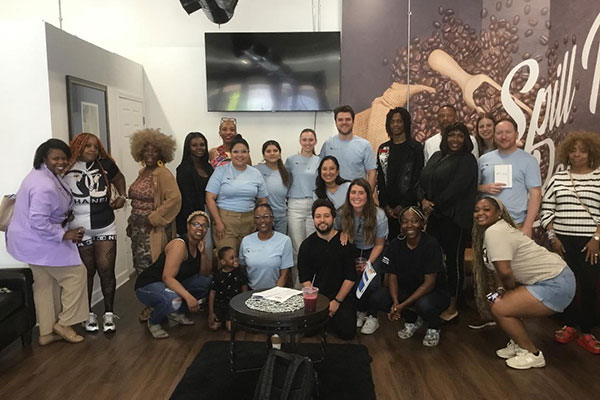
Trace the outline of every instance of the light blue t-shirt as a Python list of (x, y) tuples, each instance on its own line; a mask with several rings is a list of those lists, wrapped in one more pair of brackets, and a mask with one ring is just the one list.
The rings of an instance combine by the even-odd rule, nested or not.
[[(357, 249), (362, 250), (368, 250), (373, 248), (375, 244), (365, 244), (365, 233), (363, 227), (363, 218), (361, 217), (354, 216), (354, 244)], [(377, 207), (376, 218), (376, 227), (375, 238), (387, 238), (389, 232), (388, 221), (386, 214), (381, 208)], [(337, 213), (334, 225), (335, 229), (341, 231), (342, 227), (342, 218), (343, 214), (341, 211)]]
[[(327, 196), (334, 205), (337, 211), (343, 206), (346, 199), (347, 193), (351, 182), (345, 182), (339, 186), (337, 190), (333, 193), (326, 189)], [(315, 192), (313, 190), (313, 200), (317, 200), (318, 198)]]
[(317, 170), (321, 159), (315, 155), (307, 158), (299, 154), (297, 154), (290, 157), (286, 160), (285, 165), (292, 178), (292, 182), (288, 192), (288, 198), (311, 198), (316, 184)]
[(336, 136), (330, 138), (323, 144), (319, 156), (321, 159), (330, 155), (336, 157), (340, 165), (340, 171), (339, 175), (344, 179), (351, 180), (358, 178), (366, 178), (368, 171), (377, 169), (375, 154), (371, 145), (366, 139), (354, 135), (351, 140), (341, 140), (337, 134)]
[(481, 156), (478, 161), (479, 177), (479, 184), (487, 184), (494, 183), (494, 165), (512, 165), (512, 188), (503, 188), (499, 195), (494, 195), (486, 194), (497, 198), (501, 200), (507, 208), (515, 223), (520, 223), (524, 222), (527, 213), (528, 193), (529, 188), (541, 187), (541, 180), (540, 169), (537, 160), (531, 155), (520, 149), (515, 150), (512, 154), (504, 155), (497, 150), (492, 151)]
[(269, 194), (266, 185), (261, 173), (255, 167), (247, 166), (244, 171), (240, 171), (235, 168), (231, 162), (215, 169), (207, 184), (206, 191), (217, 195), (216, 201), (218, 208), (230, 211), (239, 212), (249, 212), (253, 210), (255, 206), (257, 198), (266, 198)]
[(266, 164), (262, 163), (256, 165), (255, 168), (259, 170), (263, 177), (269, 194), (267, 200), (268, 204), (272, 207), (275, 217), (283, 217), (287, 215), (287, 204), (286, 200), (288, 191), (288, 187), (284, 185), (281, 175), (278, 169), (274, 170), (269, 168)]
[(292, 267), (294, 263), (292, 255), (292, 244), (290, 238), (282, 233), (276, 232), (269, 240), (263, 241), (258, 238), (258, 231), (242, 238), (239, 253), (239, 262), (246, 267), (250, 288), (255, 289), (267, 289), (275, 287), (280, 274), (280, 270), (286, 269)]

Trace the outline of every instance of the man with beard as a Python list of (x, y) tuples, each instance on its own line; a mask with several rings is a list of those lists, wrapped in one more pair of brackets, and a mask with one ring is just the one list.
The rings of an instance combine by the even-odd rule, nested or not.
[[(428, 138), (424, 144), (424, 160), (426, 164), (429, 159), (435, 152), (440, 151), (440, 146), (442, 138), (441, 132), (447, 127), (458, 121), (456, 109), (450, 104), (440, 106), (437, 115), (440, 132)], [(472, 153), (477, 160), (479, 157), (478, 146), (475, 137), (468, 135), (473, 143), (473, 148)]]
[(304, 288), (312, 285), (319, 288), (319, 292), (330, 299), (329, 310), (330, 320), (328, 329), (332, 330), (338, 337), (344, 340), (350, 340), (355, 336), (356, 326), (356, 311), (352, 291), (356, 278), (356, 274), (353, 260), (356, 254), (356, 249), (349, 243), (343, 247), (340, 240), (340, 232), (333, 228), (336, 212), (333, 203), (327, 199), (317, 199), (312, 206), (312, 215), (316, 231), (305, 239), (300, 246), (298, 256), (298, 267), (299, 279)]
[(365, 139), (354, 135), (353, 131), (355, 112), (349, 105), (338, 106), (334, 111), (334, 118), (338, 132), (338, 135), (331, 137), (324, 142), (319, 155), (321, 159), (327, 156), (335, 156), (340, 165), (339, 174), (342, 178), (352, 181), (357, 178), (365, 178), (373, 190), (375, 190), (377, 170), (376, 160), (371, 144)]

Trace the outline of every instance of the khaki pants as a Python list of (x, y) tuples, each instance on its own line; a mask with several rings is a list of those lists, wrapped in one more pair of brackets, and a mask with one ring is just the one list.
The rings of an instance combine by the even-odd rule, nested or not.
[(47, 335), (53, 332), (53, 326), (57, 321), (64, 326), (71, 326), (86, 320), (89, 312), (89, 305), (87, 295), (87, 276), (86, 269), (83, 265), (59, 267), (39, 266), (30, 264), (34, 280), (33, 288), (34, 300), (39, 326), (40, 335)]
[(242, 238), (253, 232), (255, 227), (254, 222), (254, 212), (252, 211), (243, 213), (219, 209), (219, 214), (225, 226), (225, 234), (223, 239), (218, 239), (215, 228), (212, 230), (216, 253), (222, 248), (228, 246), (233, 248), (238, 253)]

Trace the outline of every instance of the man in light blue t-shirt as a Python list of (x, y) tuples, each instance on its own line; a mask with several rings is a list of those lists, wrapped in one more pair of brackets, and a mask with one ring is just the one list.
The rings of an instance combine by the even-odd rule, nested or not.
[(518, 135), (516, 123), (510, 119), (502, 119), (496, 125), (494, 139), (498, 149), (485, 154), (478, 160), (479, 174), (479, 182), (478, 191), (484, 195), (490, 195), (499, 199), (504, 203), (513, 219), (527, 236), (531, 237), (533, 224), (537, 216), (541, 202), (541, 178), (539, 164), (533, 156), (518, 148), (517, 143)]
[(353, 135), (353, 127), (355, 114), (353, 108), (347, 105), (337, 107), (334, 111), (334, 118), (338, 134), (326, 140), (322, 147), (319, 155), (321, 159), (330, 155), (336, 157), (340, 165), (339, 175), (344, 179), (351, 180), (358, 178), (366, 178), (373, 190), (375, 189), (376, 179), (376, 168), (377, 168), (375, 156), (372, 146), (366, 139)]

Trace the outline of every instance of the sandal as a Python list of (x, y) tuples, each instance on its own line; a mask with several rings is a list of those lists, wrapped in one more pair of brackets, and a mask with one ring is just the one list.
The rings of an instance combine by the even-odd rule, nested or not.
[(556, 331), (554, 337), (555, 341), (561, 343), (565, 344), (570, 342), (578, 337), (578, 334), (575, 328), (565, 325), (560, 329)]
[(149, 318), (152, 311), (152, 309), (148, 307), (145, 307), (140, 313), (139, 317), (139, 321), (141, 322), (145, 322), (148, 321)]
[(193, 320), (189, 319), (189, 317), (182, 313), (169, 313), (167, 317), (168, 317), (168, 319), (176, 322), (181, 325), (188, 326), (193, 325), (195, 324)]
[(582, 334), (577, 341), (577, 344), (581, 347), (593, 354), (600, 354), (600, 342), (596, 339), (594, 335), (590, 334)]
[(161, 339), (168, 338), (169, 336), (168, 332), (165, 331), (160, 324), (151, 324), (149, 320), (148, 319), (147, 324), (148, 328), (154, 339)]

